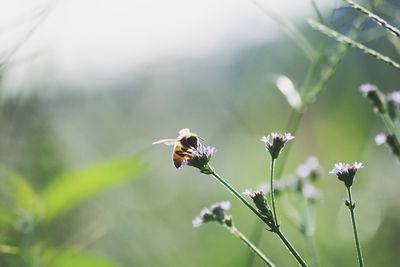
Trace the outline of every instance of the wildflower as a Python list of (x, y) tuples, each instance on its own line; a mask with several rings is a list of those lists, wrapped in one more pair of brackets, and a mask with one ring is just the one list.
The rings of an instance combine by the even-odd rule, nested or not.
[(208, 164), (211, 158), (216, 151), (216, 147), (205, 147), (204, 145), (200, 144), (197, 147), (192, 149), (191, 152), (191, 156), (183, 161), (182, 166), (192, 166), (199, 169), (201, 173), (207, 174), (211, 174), (214, 172), (213, 171), (209, 164)]
[(328, 173), (335, 174), (338, 178), (339, 180), (343, 181), (346, 187), (349, 188), (352, 186), (354, 178), (355, 175), (358, 170), (363, 167), (361, 162), (356, 162), (352, 165), (351, 165), (347, 163), (341, 163), (335, 164), (334, 168)]
[(392, 101), (398, 105), (400, 105), (400, 91), (394, 91), (392, 92), (387, 95), (387, 99), (388, 101)]
[(321, 167), (320, 167), (318, 159), (315, 157), (309, 157), (304, 164), (299, 165), (296, 171), (297, 176), (302, 179), (309, 179), (312, 181), (316, 181), (321, 175)]
[(228, 227), (232, 227), (233, 224), (231, 215), (228, 215), (227, 212), (230, 208), (230, 202), (228, 201), (224, 201), (217, 203), (213, 204), (210, 208), (204, 208), (200, 213), (200, 215), (195, 218), (192, 222), (193, 227), (198, 227), (206, 223), (215, 221), (219, 223)]
[(376, 86), (366, 83), (368, 84), (365, 84), (361, 85), (360, 90), (362, 92), (364, 96), (370, 100), (375, 111), (379, 113), (384, 114), (386, 111), (385, 104), (386, 106), (385, 100), (382, 94)]
[(308, 182), (307, 182), (303, 184), (302, 189), (302, 193), (305, 198), (310, 201), (314, 203), (318, 201), (318, 200), (322, 198), (322, 195), (320, 191), (312, 184)]
[(282, 134), (274, 132), (267, 136), (263, 136), (261, 139), (262, 142), (264, 142), (272, 158), (273, 159), (277, 159), (281, 151), (286, 143), (295, 138), (290, 133), (286, 133)]
[(276, 229), (277, 227), (274, 220), (272, 212), (265, 198), (265, 195), (263, 191), (259, 190), (253, 191), (249, 189), (246, 189), (242, 194), (252, 199), (255, 205), (260, 213), (263, 217), (266, 224), (272, 229)]

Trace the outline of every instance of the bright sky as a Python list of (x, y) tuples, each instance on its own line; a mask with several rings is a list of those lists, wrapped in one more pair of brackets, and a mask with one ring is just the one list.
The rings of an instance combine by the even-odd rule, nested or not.
[[(53, 72), (66, 78), (90, 75), (108, 75), (128, 69), (139, 69), (158, 60), (174, 57), (202, 57), (222, 50), (233, 49), (242, 45), (268, 40), (279, 31), (279, 26), (264, 15), (251, 0), (60, 0), (56, 2), (47, 0), (0, 0), (0, 52), (7, 51), (17, 43), (34, 25), (35, 15), (50, 3), (56, 3), (46, 19), (37, 29), (15, 57), (23, 59), (33, 57), (33, 64), (30, 60), (30, 69), (24, 71), (29, 73), (46, 72), (44, 68), (50, 68)], [(313, 15), (308, 0), (260, 0), (261, 4), (266, 8), (293, 20), (303, 18), (306, 14)]]

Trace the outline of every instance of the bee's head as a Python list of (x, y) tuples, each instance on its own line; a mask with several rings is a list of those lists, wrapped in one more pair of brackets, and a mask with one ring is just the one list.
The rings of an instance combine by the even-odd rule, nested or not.
[(199, 145), (199, 138), (195, 135), (190, 135), (188, 136), (184, 136), (180, 141), (181, 144), (185, 147), (198, 147)]

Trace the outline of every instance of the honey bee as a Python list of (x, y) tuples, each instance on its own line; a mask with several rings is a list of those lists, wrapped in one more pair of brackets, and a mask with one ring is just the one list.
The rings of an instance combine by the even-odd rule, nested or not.
[(184, 160), (191, 158), (193, 155), (193, 149), (198, 147), (200, 143), (199, 138), (197, 134), (190, 132), (189, 128), (185, 128), (179, 131), (179, 136), (175, 139), (163, 139), (155, 142), (152, 144), (157, 144), (174, 145), (172, 156), (173, 161), (175, 168), (180, 168)]

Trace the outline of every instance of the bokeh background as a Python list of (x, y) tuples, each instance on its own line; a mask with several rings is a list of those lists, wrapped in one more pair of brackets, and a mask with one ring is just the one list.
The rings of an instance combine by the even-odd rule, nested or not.
[[(310, 60), (300, 47), (300, 41), (288, 25), (292, 26), (305, 36), (314, 50), (322, 48), (327, 57), (336, 51), (338, 43), (312, 30), (306, 18), (317, 18), (309, 1), (139, 1), (35, 1), (12, 0), (0, 2), (0, 267), (36, 266), (189, 266), (248, 266), (250, 254), (247, 248), (216, 223), (193, 229), (191, 222), (203, 207), (222, 200), (231, 200), (235, 225), (251, 239), (256, 239), (257, 219), (217, 182), (192, 168), (174, 169), (171, 160), (171, 147), (151, 146), (151, 142), (164, 138), (175, 138), (180, 129), (188, 127), (219, 150), (212, 160), (215, 168), (240, 191), (256, 187), (268, 178), (269, 161), (259, 137), (274, 131), (285, 131), (292, 109), (274, 83), (278, 75), (287, 75), (298, 89), (305, 78)], [(346, 192), (344, 186), (328, 172), (334, 163), (360, 161), (366, 166), (358, 174), (353, 188), (359, 229), (367, 266), (398, 266), (400, 247), (399, 165), (386, 147), (375, 147), (374, 136), (385, 128), (357, 89), (364, 82), (376, 83), (383, 92), (399, 89), (399, 71), (356, 50), (350, 49), (323, 91), (302, 117), (283, 170), (283, 176), (291, 174), (310, 155), (318, 157), (325, 173), (316, 185), (323, 195), (317, 205), (315, 239), (320, 266), (357, 266), (349, 215), (344, 203)], [(365, 21), (357, 40), (399, 61), (400, 42), (370, 21)], [(328, 25), (346, 34), (359, 14), (338, 0), (316, 1)], [(262, 230), (260, 248), (279, 266), (296, 266), (295, 262), (277, 238)], [(283, 229), (303, 255), (307, 256), (304, 238), (288, 220), (284, 207), (280, 206)], [(395, 1), (381, 1), (375, 10), (395, 25), (400, 25), (400, 5)], [(255, 258), (254, 266), (262, 266), (262, 262)], [(316, 80), (323, 65), (317, 65)]]

